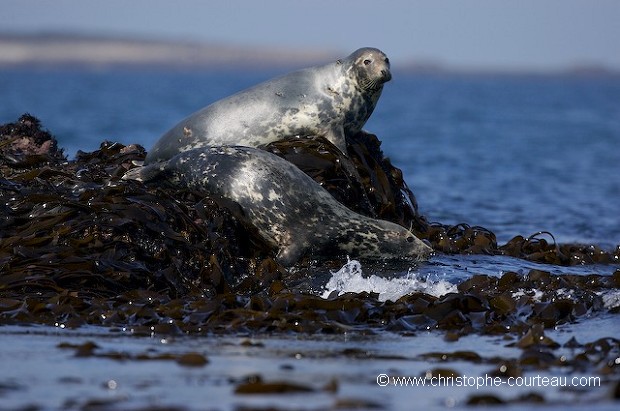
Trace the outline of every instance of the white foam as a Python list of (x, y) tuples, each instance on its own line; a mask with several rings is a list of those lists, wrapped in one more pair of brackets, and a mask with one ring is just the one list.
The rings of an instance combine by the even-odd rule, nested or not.
[(525, 289), (521, 288), (516, 291), (512, 293), (512, 298), (518, 299), (520, 297), (524, 296), (529, 297), (535, 302), (541, 302), (544, 295), (543, 291), (542, 291), (538, 289)]
[(332, 276), (325, 286), (325, 290), (322, 295), (323, 298), (328, 298), (333, 292), (337, 292), (337, 296), (349, 292), (371, 292), (379, 294), (379, 301), (386, 301), (388, 300), (395, 301), (404, 295), (415, 292), (423, 292), (438, 297), (448, 293), (457, 291), (457, 287), (448, 281), (441, 279), (431, 279), (429, 275), (425, 278), (420, 278), (418, 274), (409, 270), (405, 277), (387, 278), (375, 275), (364, 276), (360, 262), (356, 260), (349, 260), (341, 269), (336, 272), (332, 273)]
[(610, 310), (615, 308), (620, 307), (620, 290), (611, 290), (606, 292), (596, 293), (602, 297), (605, 308)]

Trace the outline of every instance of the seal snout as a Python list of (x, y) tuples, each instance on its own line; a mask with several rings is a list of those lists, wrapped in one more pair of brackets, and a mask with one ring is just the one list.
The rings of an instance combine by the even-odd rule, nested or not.
[(382, 80), (383, 82), (387, 82), (391, 80), (392, 78), (391, 71), (390, 73), (389, 69), (383, 69), (381, 70)]

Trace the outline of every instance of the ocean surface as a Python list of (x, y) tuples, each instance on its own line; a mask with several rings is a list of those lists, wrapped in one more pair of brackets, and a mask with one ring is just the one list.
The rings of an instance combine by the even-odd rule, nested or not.
[[(559, 243), (575, 242), (598, 245), (610, 251), (620, 243), (620, 76), (437, 74), (409, 74), (395, 71), (365, 129), (381, 138), (384, 152), (403, 173), (419, 204), (421, 212), (430, 220), (448, 224), (466, 223), (491, 229), (502, 244), (514, 236), (549, 231)], [(0, 362), (15, 372), (13, 376), (0, 375), (0, 397), (11, 410), (41, 403), (44, 409), (84, 409), (84, 397), (103, 402), (130, 398), (120, 407), (176, 406), (180, 397), (189, 409), (328, 409), (410, 409), (413, 395), (420, 410), (464, 408), (464, 400), (478, 389), (409, 389), (376, 385), (379, 374), (418, 375), (428, 369), (428, 362), (419, 358), (430, 351), (475, 351), (504, 358), (519, 358), (522, 350), (506, 345), (501, 336), (469, 336), (447, 343), (442, 333), (431, 331), (405, 339), (390, 333), (367, 336), (270, 336), (199, 338), (135, 338), (125, 330), (77, 329), (13, 326), (0, 328)], [(184, 72), (0, 70), (0, 123), (14, 122), (26, 111), (35, 116), (54, 134), (70, 158), (79, 150), (94, 151), (104, 139), (149, 147), (182, 117), (216, 100), (280, 73), (272, 72)], [(420, 291), (439, 296), (455, 290), (455, 284), (474, 274), (498, 276), (509, 270), (524, 273), (536, 267), (557, 274), (612, 274), (620, 265), (565, 267), (537, 264), (509, 257), (440, 255), (396, 278), (377, 277), (353, 260), (336, 273), (327, 273), (316, 293), (375, 291), (381, 300), (395, 299), (409, 292)], [(305, 394), (245, 398), (231, 393), (230, 384), (258, 371), (275, 379), (301, 381), (317, 387), (333, 378), (340, 382), (339, 396), (362, 399), (367, 402), (335, 403), (329, 391), (313, 394), (311, 407)], [(94, 339), (104, 350), (155, 353), (195, 351), (208, 353), (210, 364), (204, 369), (187, 369), (170, 362), (138, 361), (121, 362), (98, 358), (76, 360), (60, 343), (83, 344)], [(617, 314), (586, 315), (577, 322), (547, 331), (560, 344), (576, 337), (581, 342), (620, 334)], [(457, 360), (447, 365), (477, 377), (488, 371), (488, 366)], [(543, 392), (547, 399), (561, 402), (547, 409), (567, 409), (569, 398), (560, 390)], [(620, 294), (603, 296), (607, 309), (620, 306)], [(351, 349), (374, 354), (362, 361), (350, 356)], [(506, 387), (490, 391), (514, 397), (527, 390), (505, 391)], [(597, 402), (596, 410), (616, 409), (617, 403)], [(586, 396), (605, 397), (605, 392), (583, 390)], [(528, 410), (532, 404), (510, 405), (511, 410)]]

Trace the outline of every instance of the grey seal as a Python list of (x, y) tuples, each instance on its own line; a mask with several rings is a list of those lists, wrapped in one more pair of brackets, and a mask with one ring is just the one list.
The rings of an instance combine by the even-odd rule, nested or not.
[(361, 48), (344, 58), (328, 64), (300, 70), (267, 81), (216, 102), (188, 116), (163, 135), (154, 145), (146, 158), (145, 163), (167, 160), (182, 152), (197, 148), (213, 146), (238, 146), (259, 147), (289, 137), (323, 136), (346, 154), (346, 137), (358, 133), (371, 115), (381, 94), (384, 83), (391, 79), (389, 59), (383, 52), (375, 48)]
[(184, 186), (226, 202), (229, 206), (231, 200), (240, 207), (242, 220), (256, 228), (262, 238), (277, 251), (276, 257), (285, 266), (292, 266), (304, 255), (317, 256), (338, 254), (361, 258), (384, 259), (423, 259), (433, 250), (403, 227), (391, 222), (371, 218), (355, 213), (334, 199), (326, 190), (291, 163), (269, 152), (257, 148), (223, 146), (199, 148), (183, 152), (169, 160), (130, 170), (123, 178), (156, 182), (167, 181), (176, 186)]

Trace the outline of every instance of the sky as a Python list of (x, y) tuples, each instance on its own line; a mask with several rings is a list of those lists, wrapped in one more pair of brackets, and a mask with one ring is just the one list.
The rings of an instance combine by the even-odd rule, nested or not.
[(616, 0), (388, 0), (178, 0), (174, 1), (156, 0), (1, 0), (0, 5), (0, 32), (66, 31), (166, 39), (193, 40), (247, 46), (327, 50), (348, 53), (360, 47), (371, 46), (383, 49), (393, 61), (407, 62), (436, 63), (462, 69), (551, 70), (577, 66), (601, 66), (620, 71), (620, 1)]

